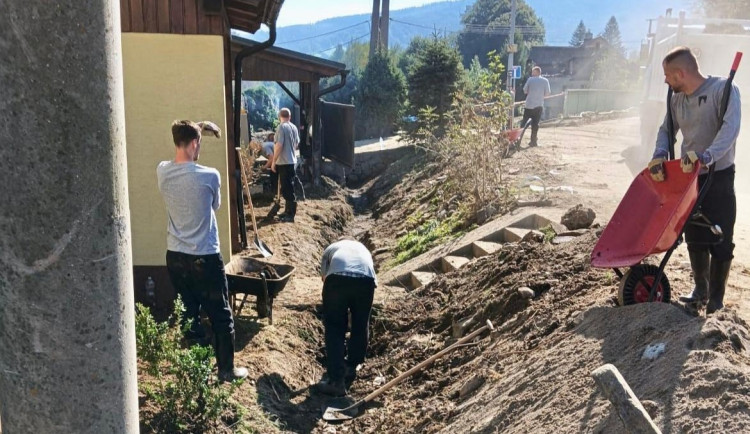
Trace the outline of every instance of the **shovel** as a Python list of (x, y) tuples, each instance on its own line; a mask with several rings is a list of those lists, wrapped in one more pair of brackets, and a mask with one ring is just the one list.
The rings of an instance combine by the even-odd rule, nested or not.
[(361, 400), (356, 402), (348, 407), (340, 409), (331, 406), (327, 407), (323, 415), (324, 420), (330, 422), (340, 422), (352, 419), (359, 414), (360, 407), (374, 399), (412, 375), (429, 365), (444, 355), (458, 348), (481, 334), (488, 329), (494, 331), (494, 327), (488, 319), (486, 325), (461, 339), (405, 372), (371, 393)]
[(235, 148), (238, 159), (238, 164), (244, 177), (243, 185), (245, 190), (245, 194), (247, 195), (250, 207), (251, 218), (254, 232), (254, 244), (257, 249), (262, 255), (265, 258), (271, 257), (273, 254), (272, 250), (261, 240), (259, 239), (253, 204), (248, 184), (249, 180), (241, 161), (240, 148)]
[(275, 202), (269, 211), (269, 212), (266, 217), (265, 220), (269, 221), (273, 219), (277, 214), (280, 209), (280, 199), (281, 201), (280, 192), (280, 180), (277, 175), (277, 193)]

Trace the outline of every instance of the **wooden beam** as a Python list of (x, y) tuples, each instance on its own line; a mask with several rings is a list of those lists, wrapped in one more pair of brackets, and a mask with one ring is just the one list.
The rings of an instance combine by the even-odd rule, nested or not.
[(184, 19), (183, 0), (171, 0), (170, 15), (170, 33), (177, 34), (183, 34), (184, 30)]
[(146, 0), (144, 3), (144, 9), (143, 13), (144, 17), (144, 28), (146, 32), (151, 33), (159, 33), (158, 24), (158, 6), (156, 1), (150, 0)]
[(660, 430), (654, 423), (649, 415), (625, 380), (614, 365), (606, 364), (592, 371), (591, 375), (599, 388), (612, 404), (619, 417), (625, 426), (626, 430), (632, 433), (655, 434), (661, 434)]
[(197, 0), (183, 0), (184, 7), (184, 34), (198, 34), (198, 9)]
[(157, 29), (159, 33), (169, 33), (171, 29), (170, 10), (170, 0), (158, 0), (157, 7), (157, 18), (158, 24)]
[(204, 12), (202, 7), (199, 2), (198, 19), (198, 34), (211, 34), (211, 27), (210, 16)]
[(121, 32), (131, 32), (131, 25), (130, 6), (128, 0), (121, 0), (120, 3), (121, 25)]
[(131, 20), (131, 32), (144, 32), (145, 28), (144, 24), (143, 9), (142, 10), (143, 5), (142, 0), (129, 0), (130, 4)]

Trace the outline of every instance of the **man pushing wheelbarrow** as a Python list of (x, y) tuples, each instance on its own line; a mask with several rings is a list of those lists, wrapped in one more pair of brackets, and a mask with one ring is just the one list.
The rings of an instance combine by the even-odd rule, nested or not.
[[(636, 177), (592, 253), (592, 266), (614, 268), (621, 278), (620, 301), (625, 304), (653, 301), (669, 302), (669, 284), (663, 272), (665, 265), (684, 233), (695, 283), (690, 296), (680, 297), (680, 301), (699, 307), (706, 305), (707, 315), (722, 309), (727, 279), (733, 257), (733, 235), (736, 216), (736, 199), (734, 190), (736, 141), (739, 134), (741, 113), (739, 90), (732, 82), (743, 53), (737, 53), (728, 79), (701, 74), (696, 58), (688, 47), (676, 47), (667, 54), (662, 63), (666, 83), (670, 86), (665, 120), (659, 130), (653, 157), (646, 170)], [(667, 252), (658, 267), (639, 264), (646, 255)], [(674, 148), (677, 130), (682, 132), (681, 157), (679, 161), (666, 161), (675, 159)], [(631, 267), (623, 276), (618, 267)], [(647, 209), (646, 214), (637, 212), (636, 208)]]

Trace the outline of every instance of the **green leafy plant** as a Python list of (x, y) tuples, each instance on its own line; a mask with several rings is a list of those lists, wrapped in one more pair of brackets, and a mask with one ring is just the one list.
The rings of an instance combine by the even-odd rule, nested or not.
[(219, 424), (223, 415), (235, 416), (242, 413), (242, 409), (230, 401), (230, 397), (241, 382), (234, 382), (227, 386), (223, 385), (212, 375), (214, 358), (213, 349), (209, 346), (196, 345), (186, 348), (182, 347), (182, 331), (180, 327), (184, 306), (179, 298), (175, 303), (174, 311), (166, 322), (155, 321), (148, 307), (138, 304), (136, 316), (136, 340), (138, 357), (148, 376), (139, 380), (140, 392), (157, 405), (158, 411), (144, 415), (146, 425), (153, 427), (158, 431), (181, 432), (203, 432)]

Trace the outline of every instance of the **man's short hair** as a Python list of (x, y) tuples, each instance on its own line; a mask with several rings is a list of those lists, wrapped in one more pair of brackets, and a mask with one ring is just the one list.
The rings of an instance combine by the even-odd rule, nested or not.
[(290, 119), (291, 117), (291, 113), (289, 109), (287, 108), (282, 108), (279, 113), (279, 116), (283, 119)]
[(191, 141), (196, 139), (200, 141), (201, 137), (201, 129), (198, 124), (189, 120), (175, 120), (172, 124), (171, 129), (175, 146), (183, 147), (188, 145)]
[(534, 66), (532, 69), (532, 71), (537, 71), (541, 74), (542, 71), (540, 67), (538, 66)]
[(672, 49), (664, 58), (663, 62), (668, 65), (678, 67), (678, 68), (692, 71), (696, 71), (699, 69), (697, 60), (691, 49), (685, 46), (679, 46)]

